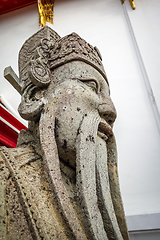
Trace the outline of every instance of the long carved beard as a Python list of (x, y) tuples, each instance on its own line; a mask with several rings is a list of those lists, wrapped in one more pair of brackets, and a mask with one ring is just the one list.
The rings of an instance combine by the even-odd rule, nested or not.
[[(112, 200), (114, 193), (111, 197), (110, 182), (112, 177), (112, 166), (108, 172), (107, 161), (107, 149), (105, 141), (98, 137), (97, 136), (97, 132), (100, 119), (98, 112), (90, 112), (83, 119), (78, 134), (76, 142), (76, 186), (78, 203), (82, 212), (82, 224), (88, 239), (100, 240), (115, 239), (119, 240), (123, 239), (120, 231), (115, 213), (114, 206), (117, 210), (117, 204)], [(55, 126), (55, 115), (54, 104), (52, 103), (49, 107), (45, 107), (45, 109), (41, 116), (39, 128), (41, 145), (43, 152), (43, 159), (51, 186), (57, 201), (58, 206), (60, 211), (69, 231), (68, 232), (71, 239), (81, 240), (86, 238), (81, 228), (75, 213), (62, 180), (58, 152), (54, 134)], [(111, 183), (111, 187), (117, 192), (115, 185), (114, 187), (115, 180)], [(119, 211), (121, 215), (123, 211)], [(110, 173), (110, 179), (108, 178)], [(119, 197), (119, 193), (116, 197)]]
[(90, 112), (83, 120), (81, 125), (77, 139), (76, 164), (76, 183), (79, 202), (83, 211), (83, 223), (86, 227), (87, 234), (90, 239), (105, 239), (112, 239), (117, 240), (123, 239), (118, 225), (112, 201), (111, 193), (110, 188), (110, 183), (108, 171), (107, 160), (107, 149), (106, 142), (99, 137), (97, 135), (98, 126), (100, 122), (100, 118), (98, 112)]

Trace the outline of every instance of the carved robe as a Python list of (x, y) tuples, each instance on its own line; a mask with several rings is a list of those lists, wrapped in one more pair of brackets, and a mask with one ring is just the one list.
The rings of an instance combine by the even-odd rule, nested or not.
[[(41, 152), (32, 136), (27, 130), (22, 130), (21, 136), (24, 140), (17, 149), (8, 149), (2, 146), (0, 159), (1, 167), (1, 204), (0, 208), (1, 222), (1, 239), (7, 239), (7, 235), (11, 239), (18, 240), (23, 239), (27, 240), (36, 239), (69, 239), (69, 235), (65, 226), (61, 219), (53, 193), (50, 188), (42, 161)], [(62, 164), (61, 167), (64, 184), (70, 186), (70, 193), (69, 193), (71, 201), (74, 202), (74, 192), (72, 189), (74, 185), (75, 171), (70, 169), (70, 171), (65, 171), (66, 166)], [(67, 173), (69, 176), (65, 177)]]

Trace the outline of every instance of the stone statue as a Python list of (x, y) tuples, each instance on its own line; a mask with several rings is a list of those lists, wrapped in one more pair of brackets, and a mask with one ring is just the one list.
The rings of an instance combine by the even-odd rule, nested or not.
[(38, 240), (43, 239), (48, 240), (52, 239), (71, 240), (114, 240), (129, 239), (126, 225), (117, 172), (117, 157), (115, 140), (112, 129), (116, 116), (116, 111), (110, 97), (110, 92), (107, 78), (101, 60), (101, 56), (97, 48), (93, 47), (75, 33), (69, 35), (62, 38), (54, 31), (48, 27), (44, 27), (25, 42), (19, 53), (19, 84), (22, 94), (22, 98), (19, 108), (20, 115), (30, 123), (28, 129), (20, 132), (16, 149), (9, 149), (1, 146), (0, 169), (1, 190), (0, 219), (1, 239), (23, 239), (27, 240), (34, 239)]

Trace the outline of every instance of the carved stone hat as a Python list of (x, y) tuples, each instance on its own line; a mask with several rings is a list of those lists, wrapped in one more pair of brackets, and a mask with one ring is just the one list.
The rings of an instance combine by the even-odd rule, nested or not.
[(50, 71), (57, 67), (58, 67), (68, 62), (76, 60), (85, 62), (89, 64), (99, 71), (107, 81), (107, 77), (102, 64), (102, 59), (99, 51), (97, 48), (90, 45), (77, 34), (73, 33), (62, 38), (53, 30), (47, 26), (39, 31), (28, 39), (23, 45), (20, 51), (19, 56), (19, 72), (22, 89), (22, 93), (26, 87), (32, 82), (39, 87), (43, 87), (49, 84), (51, 80), (50, 75)]

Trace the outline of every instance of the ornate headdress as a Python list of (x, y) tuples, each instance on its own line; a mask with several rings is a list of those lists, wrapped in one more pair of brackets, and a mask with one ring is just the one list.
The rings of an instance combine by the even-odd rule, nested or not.
[(42, 87), (48, 85), (51, 80), (50, 75), (50, 70), (60, 66), (68, 62), (77, 60), (85, 62), (92, 66), (100, 72), (107, 81), (106, 73), (105, 72), (101, 61), (102, 59), (100, 53), (96, 47), (93, 47), (84, 40), (78, 35), (75, 32), (62, 38), (53, 30), (47, 26), (46, 26), (28, 39), (24, 44), (21, 49), (19, 55), (19, 69), (22, 91), (23, 92), (26, 87), (32, 82), (37, 86)]

